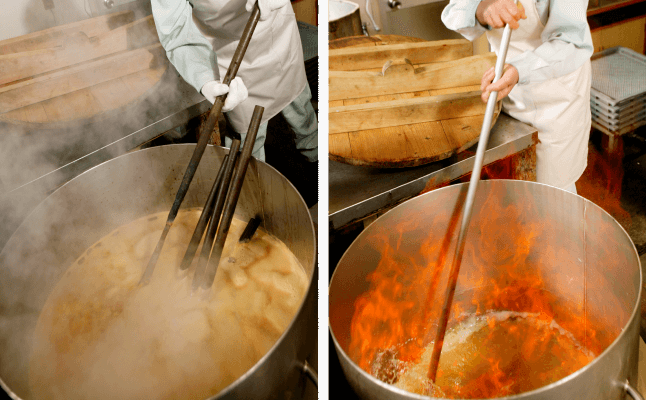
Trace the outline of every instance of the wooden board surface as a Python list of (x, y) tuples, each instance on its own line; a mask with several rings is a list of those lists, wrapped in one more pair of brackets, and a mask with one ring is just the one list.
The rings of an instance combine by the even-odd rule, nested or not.
[(86, 37), (81, 33), (73, 35), (76, 40), (72, 40), (70, 44), (62, 48), (42, 49), (0, 55), (0, 86), (13, 82), (38, 76), (47, 72), (54, 71), (122, 51), (127, 51), (159, 42), (152, 17), (150, 16), (120, 27), (93, 38)]
[[(393, 89), (396, 93), (384, 93), (374, 89), (346, 91), (350, 96), (330, 96), (330, 114), (329, 151), (331, 159), (353, 165), (390, 168), (412, 167), (445, 159), (472, 146), (477, 142), (485, 112), (486, 104), (480, 100), (479, 83), (484, 69), (470, 75), (479, 77), (452, 81), (451, 85), (447, 76), (438, 73), (433, 79), (445, 82), (427, 84), (425, 90), (409, 90), (420, 87), (411, 86), (408, 91)], [(358, 37), (338, 39), (330, 42), (330, 49), (389, 46), (398, 43), (420, 43), (419, 39), (389, 35), (385, 37)], [(401, 75), (411, 72), (411, 68), (401, 63), (395, 73)], [(488, 55), (479, 59), (495, 65), (495, 56)], [(500, 101), (497, 106), (493, 126), (501, 108)], [(374, 71), (353, 71), (348, 74), (375, 72)], [(458, 62), (452, 66), (464, 66), (470, 63)], [(447, 73), (455, 72), (455, 69), (439, 69)], [(415, 70), (428, 67), (415, 65)], [(435, 65), (447, 65), (450, 61)]]
[(134, 22), (134, 13), (131, 11), (124, 11), (63, 25), (0, 41), (0, 55), (29, 51), (57, 48), (61, 48), (70, 44), (70, 40), (74, 40), (75, 36), (80, 35), (90, 38), (95, 37), (108, 32), (121, 26)]
[(381, 68), (388, 60), (407, 59), (416, 64), (451, 61), (467, 57), (473, 54), (472, 44), (468, 40), (460, 39), (455, 40), (418, 42), (414, 43), (401, 43), (377, 46), (352, 47), (329, 50), (329, 70), (334, 71), (342, 71), (363, 70), (373, 68)]
[(135, 21), (131, 12), (123, 12), (86, 20), (41, 31), (0, 42), (0, 50), (5, 49), (5, 54), (0, 55), (0, 119), (14, 124), (27, 123), (47, 124), (92, 118), (135, 101), (159, 82), (169, 64), (164, 51), (158, 39), (152, 15)]
[(440, 121), (445, 119), (458, 118), (482, 114), (480, 91), (473, 91), (433, 96), (422, 96), (409, 99), (402, 99), (380, 102), (337, 107), (329, 109), (329, 133), (331, 134), (370, 129), (386, 128), (401, 125), (401, 121), (406, 121), (408, 125), (425, 122)]
[(165, 54), (160, 43), (149, 47), (120, 53), (95, 61), (81, 64), (74, 67), (28, 80), (21, 81), (11, 85), (0, 87), (0, 114), (79, 90), (84, 89), (137, 72), (150, 68), (156, 64), (164, 64)]
[(127, 106), (137, 100), (158, 83), (168, 66), (162, 65), (147, 69), (113, 80), (95, 85), (89, 88), (72, 92), (8, 112), (0, 115), (0, 119), (13, 124), (28, 123), (45, 124), (55, 122), (67, 122), (99, 116), (105, 112)]
[(384, 74), (371, 71), (329, 71), (329, 100), (341, 100), (365, 96), (370, 96), (426, 90), (458, 87), (479, 84), (484, 72), (495, 65), (496, 57), (494, 52), (482, 55), (472, 56), (442, 63), (426, 64), (420, 67), (412, 68), (400, 68), (391, 72), (390, 68), (385, 70)]
[(425, 40), (417, 38), (397, 35), (376, 35), (371, 37), (361, 36), (357, 36), (340, 38), (329, 42), (329, 49), (337, 49), (351, 47), (378, 46), (382, 45), (406, 43), (424, 42)]

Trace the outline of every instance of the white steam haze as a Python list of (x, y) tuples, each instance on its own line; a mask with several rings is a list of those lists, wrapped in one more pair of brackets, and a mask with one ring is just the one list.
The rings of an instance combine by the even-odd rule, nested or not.
[[(128, 105), (101, 113), (91, 119), (62, 121), (50, 124), (28, 123), (0, 118), (0, 378), (9, 388), (20, 396), (27, 393), (26, 371), (31, 345), (31, 335), (42, 306), (49, 292), (64, 269), (76, 259), (79, 254), (66, 254), (64, 258), (54, 248), (78, 249), (81, 241), (99, 239), (102, 233), (98, 226), (113, 227), (125, 221), (113, 221), (109, 211), (102, 206), (105, 196), (113, 190), (111, 180), (104, 177), (88, 183), (86, 190), (75, 193), (63, 202), (47, 202), (46, 198), (61, 185), (84, 171), (133, 149), (138, 143), (123, 138), (153, 123), (202, 101), (201, 96), (191, 87), (180, 79), (172, 67), (162, 75), (162, 80)], [(56, 26), (85, 19), (103, 4), (103, 0), (17, 0), (3, 2), (0, 14), (0, 41), (9, 39)], [(121, 188), (122, 207), (126, 208), (139, 201), (136, 187), (131, 190)], [(61, 235), (60, 224), (72, 224), (74, 237)], [(39, 261), (36, 265), (23, 265), (23, 257)], [(31, 214), (28, 225), (16, 231), (25, 218)], [(137, 3), (150, 8), (149, 1), (137, 0), (130, 5)], [(141, 18), (148, 11), (136, 11), (135, 19)], [(38, 221), (55, 221), (50, 225), (38, 226)], [(96, 204), (92, 210), (86, 204)], [(158, 176), (163, 181), (167, 176)], [(169, 130), (175, 126), (164, 126)]]
[[(96, 14), (101, 8), (103, 0), (99, 2), (95, 0), (11, 0), (13, 1), (3, 1), (0, 16), (0, 40), (8, 39), (53, 27), (60, 25), (71, 23), (89, 18)], [(52, 9), (46, 9), (45, 4), (49, 7), (53, 5)], [(126, 1), (121, 0), (122, 3)]]
[[(193, 105), (202, 100), (201, 96), (178, 76), (171, 66), (162, 76), (160, 81), (126, 106), (111, 108), (95, 114), (96, 118), (79, 120), (56, 117), (57, 121), (53, 123), (30, 123), (3, 118), (0, 113), (0, 200), (0, 250), (25, 215), (48, 194), (69, 179), (100, 163), (127, 152), (140, 143), (148, 133), (129, 139), (125, 137), (151, 124)], [(0, 38), (12, 38), (53, 26), (53, 16), (58, 22), (71, 23), (82, 19), (103, 4), (103, 0), (18, 0), (3, 8), (0, 20), (11, 19), (12, 23), (0, 24)], [(142, 0), (118, 0), (134, 10), (135, 20), (149, 14), (149, 2)], [(164, 125), (164, 129), (170, 129), (184, 122), (177, 120)], [(52, 10), (44, 10), (44, 4), (51, 1), (54, 6)], [(84, 162), (67, 169), (71, 164), (84, 157)], [(127, 10), (128, 8), (115, 9), (108, 13)], [(161, 58), (154, 58), (153, 63), (158, 62)], [(68, 15), (59, 19), (59, 14)], [(162, 61), (167, 62), (162, 52)]]

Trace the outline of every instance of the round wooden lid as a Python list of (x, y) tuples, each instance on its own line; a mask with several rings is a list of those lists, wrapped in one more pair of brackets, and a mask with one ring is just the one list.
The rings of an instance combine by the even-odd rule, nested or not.
[(152, 15), (135, 21), (133, 12), (120, 12), (52, 28), (0, 42), (0, 71), (4, 71), (0, 79), (0, 120), (13, 124), (59, 125), (63, 123), (101, 117), (136, 102), (160, 81), (169, 66), (164, 51), (159, 42)]
[[(393, 35), (361, 36), (336, 39), (330, 42), (330, 110), (329, 155), (333, 160), (355, 165), (389, 168), (418, 166), (447, 158), (472, 146), (478, 141), (486, 106), (480, 99), (480, 80), (484, 71), (495, 64), (495, 53), (472, 57), (471, 42), (464, 40), (426, 41), (416, 38)], [(499, 101), (492, 127), (502, 107)]]

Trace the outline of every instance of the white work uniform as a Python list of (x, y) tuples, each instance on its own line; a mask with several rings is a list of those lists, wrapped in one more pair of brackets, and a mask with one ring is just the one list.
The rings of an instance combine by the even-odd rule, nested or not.
[[(530, 58), (534, 63), (531, 69), (524, 65), (519, 68), (520, 81), (503, 101), (503, 110), (511, 116), (537, 128), (539, 140), (537, 147), (537, 181), (561, 188), (571, 187), (581, 176), (587, 165), (587, 149), (591, 124), (590, 101), (591, 70), (589, 58), (591, 51), (578, 51), (577, 57), (583, 57), (582, 65), (575, 70), (564, 75), (551, 77), (535, 83), (526, 76), (533, 73), (548, 75), (544, 70), (549, 69), (547, 63), (531, 53), (540, 47), (542, 52), (550, 51), (543, 34), (545, 27), (538, 13), (535, 0), (519, 0), (525, 9), (527, 19), (519, 21), (519, 28), (512, 32), (507, 58), (512, 65), (514, 59), (524, 60)], [(503, 28), (486, 31), (487, 37), (494, 51), (498, 54)], [(590, 34), (587, 22), (580, 38), (591, 44)], [(572, 63), (573, 59), (561, 61), (561, 68), (566, 70), (568, 61)], [(585, 8), (581, 16), (575, 16), (585, 19)], [(570, 51), (575, 51), (574, 46), (570, 44)]]
[[(243, 81), (249, 92), (249, 97), (226, 115), (236, 132), (247, 132), (255, 105), (265, 107), (262, 123), (268, 121), (296, 98), (304, 89), (307, 83), (304, 66), (302, 47), (296, 20), (290, 3), (270, 14), (269, 19), (258, 22), (237, 74)], [(236, 49), (245, 26), (249, 19), (250, 13), (245, 10), (246, 0), (189, 0), (193, 7), (193, 20), (200, 31), (212, 44), (217, 60), (220, 76), (224, 77)]]
[[(250, 15), (245, 8), (246, 0), (151, 0), (154, 19), (160, 40), (171, 62), (186, 81), (199, 91), (206, 82), (213, 80), (221, 80), (225, 75)], [(298, 98), (309, 95), (299, 31), (291, 4), (287, 3), (284, 7), (271, 12), (268, 19), (258, 22), (237, 74), (243, 81), (248, 91), (248, 98), (226, 114), (228, 121), (235, 131), (245, 136), (256, 104), (264, 108), (262, 122), (264, 126), (269, 119), (279, 113)], [(312, 143), (311, 137), (317, 138), (317, 129), (315, 125), (302, 135), (309, 136), (305, 142)], [(307, 115), (315, 115), (310, 104)], [(318, 152), (310, 146), (310, 152)]]

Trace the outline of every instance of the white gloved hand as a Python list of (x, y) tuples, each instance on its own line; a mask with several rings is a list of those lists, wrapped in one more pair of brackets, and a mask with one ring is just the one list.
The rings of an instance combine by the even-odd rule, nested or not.
[(229, 86), (223, 84), (218, 81), (210, 81), (203, 85), (201, 92), (206, 99), (212, 103), (215, 103), (215, 97), (228, 93), (226, 100), (222, 109), (222, 112), (226, 112), (230, 111), (245, 100), (248, 96), (248, 92), (246, 87), (240, 77), (236, 77)]
[(246, 7), (245, 7), (248, 12), (251, 12), (256, 2), (258, 2), (260, 11), (260, 20), (265, 20), (269, 18), (272, 12), (288, 4), (291, 0), (247, 0)]

